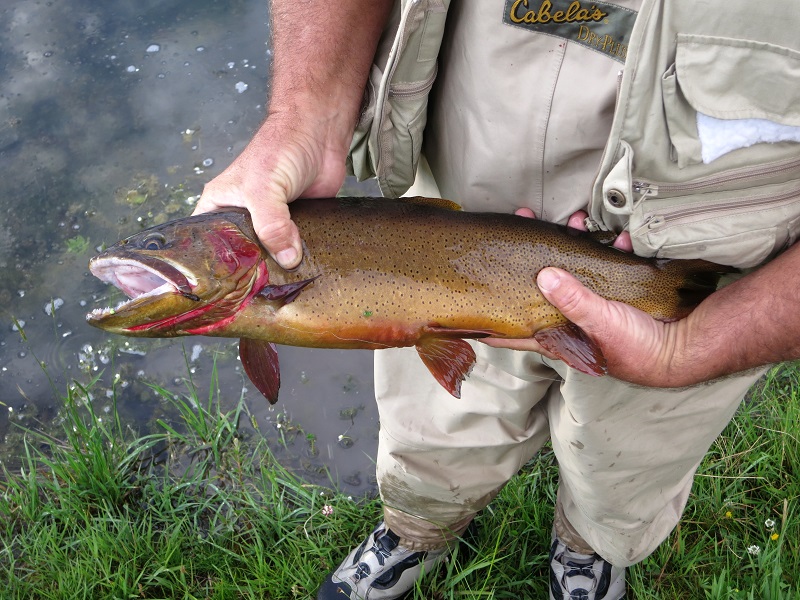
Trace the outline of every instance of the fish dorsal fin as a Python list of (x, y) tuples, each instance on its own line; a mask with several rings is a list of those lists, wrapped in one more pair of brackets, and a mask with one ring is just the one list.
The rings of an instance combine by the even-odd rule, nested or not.
[(461, 395), (461, 384), (471, 371), (476, 359), (475, 353), (470, 344), (462, 339), (431, 336), (425, 336), (416, 346), (419, 355), (425, 365), (440, 384), (452, 395), (458, 399)]
[(555, 355), (569, 366), (583, 373), (594, 376), (604, 376), (607, 372), (606, 360), (597, 344), (586, 335), (586, 333), (573, 323), (568, 322), (563, 324), (545, 328), (539, 331), (534, 335), (534, 339), (546, 350)]
[(426, 206), (430, 206), (440, 208), (457, 211), (461, 211), (462, 209), (460, 205), (453, 201), (440, 198), (433, 198), (418, 196), (406, 197), (397, 198), (398, 201)]
[(239, 342), (239, 351), (241, 362), (248, 377), (257, 388), (272, 405), (277, 402), (280, 383), (280, 373), (278, 356), (275, 345), (271, 343), (242, 337)]

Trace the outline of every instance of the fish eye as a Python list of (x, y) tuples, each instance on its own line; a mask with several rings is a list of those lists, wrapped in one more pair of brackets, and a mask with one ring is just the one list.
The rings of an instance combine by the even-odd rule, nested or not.
[(144, 238), (141, 245), (144, 249), (151, 250), (159, 250), (165, 247), (166, 243), (166, 238), (162, 234), (158, 233), (148, 235), (146, 238)]

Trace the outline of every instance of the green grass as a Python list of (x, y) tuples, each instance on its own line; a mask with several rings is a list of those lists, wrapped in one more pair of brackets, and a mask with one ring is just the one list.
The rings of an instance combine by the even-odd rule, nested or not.
[[(159, 422), (160, 431), (142, 438), (122, 424), (115, 410), (101, 416), (94, 412), (88, 390), (74, 385), (63, 402), (64, 430), (57, 438), (28, 431), (22, 469), (0, 475), (0, 599), (132, 598), (275, 599), (312, 598), (321, 578), (344, 557), (342, 549), (360, 542), (380, 517), (380, 504), (374, 500), (356, 501), (305, 482), (280, 466), (257, 435), (245, 436), (238, 424), (247, 414), (241, 399), (226, 413), (215, 396), (176, 398), (163, 390), (153, 388), (174, 404), (179, 417), (174, 423)], [(649, 559), (629, 570), (629, 599), (800, 599), (800, 432), (800, 367), (785, 364), (771, 371), (710, 451), (702, 466), (682, 523)], [(552, 453), (546, 450), (509, 483), (492, 505), (477, 518), (477, 532), (458, 546), (452, 558), (418, 584), (414, 599), (538, 599), (547, 597), (547, 555), (557, 474)], [(325, 505), (333, 507), (332, 515), (322, 514)]]

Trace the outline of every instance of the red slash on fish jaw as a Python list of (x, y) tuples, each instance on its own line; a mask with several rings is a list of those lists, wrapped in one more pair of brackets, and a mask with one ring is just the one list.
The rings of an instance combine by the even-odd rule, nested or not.
[(268, 282), (268, 271), (266, 263), (262, 259), (256, 267), (256, 273), (254, 280), (246, 296), (239, 303), (223, 304), (226, 298), (222, 298), (215, 302), (210, 302), (179, 315), (169, 317), (156, 321), (127, 328), (132, 332), (138, 331), (163, 330), (173, 329), (180, 324), (195, 321), (201, 321), (200, 326), (182, 330), (184, 334), (199, 335), (211, 335), (216, 331), (222, 330), (233, 321), (240, 310), (249, 304), (252, 299)]
[(232, 322), (236, 317), (236, 313), (225, 318), (210, 324), (202, 326), (197, 328), (185, 330), (187, 334), (196, 335), (212, 335), (214, 331), (220, 330), (224, 328)]

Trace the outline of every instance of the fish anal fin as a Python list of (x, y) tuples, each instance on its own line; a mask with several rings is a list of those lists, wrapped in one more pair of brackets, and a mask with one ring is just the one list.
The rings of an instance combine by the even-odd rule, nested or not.
[(469, 343), (459, 338), (454, 338), (431, 336), (425, 336), (416, 346), (419, 355), (423, 362), (437, 381), (452, 395), (456, 398), (461, 398), (461, 384), (468, 375), (475, 363), (476, 357), (473, 349)]
[(239, 351), (241, 362), (248, 377), (271, 405), (277, 403), (280, 384), (280, 372), (278, 356), (275, 344), (263, 341), (243, 338), (239, 342)]
[(569, 366), (583, 373), (594, 376), (604, 376), (607, 372), (606, 360), (599, 347), (584, 331), (572, 323), (569, 322), (540, 330), (533, 336), (540, 346), (557, 357)]
[(285, 284), (273, 285), (267, 285), (258, 292), (258, 295), (268, 300), (281, 302), (282, 305), (288, 304), (297, 298), (304, 288), (320, 277), (320, 275), (304, 280)]

